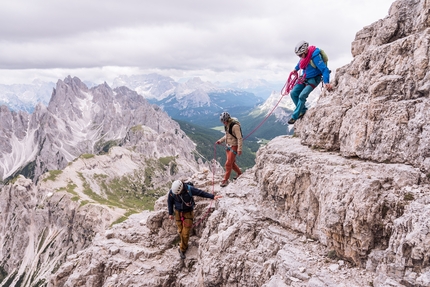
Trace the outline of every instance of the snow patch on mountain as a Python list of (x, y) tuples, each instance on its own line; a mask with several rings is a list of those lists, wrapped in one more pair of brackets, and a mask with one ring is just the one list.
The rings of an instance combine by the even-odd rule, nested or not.
[(14, 133), (10, 139), (10, 144), (13, 148), (12, 149), (12, 153), (7, 156), (3, 157), (0, 163), (0, 167), (4, 172), (3, 179), (13, 174), (14, 171), (27, 163), (29, 158), (35, 158), (38, 150), (33, 144), (35, 140), (35, 136), (36, 130), (27, 131), (25, 137), (22, 139), (18, 139)]

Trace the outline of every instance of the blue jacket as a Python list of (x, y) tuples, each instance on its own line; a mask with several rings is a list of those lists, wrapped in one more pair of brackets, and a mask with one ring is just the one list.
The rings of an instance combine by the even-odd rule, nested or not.
[[(306, 79), (317, 77), (317, 76), (322, 75), (323, 77), (323, 82), (325, 83), (329, 83), (330, 81), (330, 71), (324, 62), (320, 53), (320, 49), (318, 48), (317, 47), (313, 53), (311, 58), (316, 67), (315, 69), (311, 64), (310, 65), (309, 63), (305, 70), (306, 75)], [(297, 65), (296, 64), (295, 70), (298, 71), (300, 70), (300, 59)]]
[[(214, 199), (214, 195), (203, 191), (194, 187), (190, 185), (184, 184), (184, 190), (179, 194), (174, 194), (170, 189), (168, 196), (167, 202), (169, 215), (173, 215), (173, 205), (175, 209), (181, 212), (188, 212), (193, 210), (194, 206), (194, 201), (192, 196), (197, 196)], [(189, 186), (192, 195), (191, 197), (188, 191)]]

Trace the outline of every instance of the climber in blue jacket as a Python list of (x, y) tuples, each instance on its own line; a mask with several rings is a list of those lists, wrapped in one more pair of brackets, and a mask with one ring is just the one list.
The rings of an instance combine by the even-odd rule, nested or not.
[(293, 72), (297, 73), (301, 70), (303, 71), (298, 81), (291, 91), (290, 95), (294, 104), (295, 104), (296, 108), (292, 114), (288, 124), (293, 124), (306, 113), (307, 109), (305, 105), (307, 99), (310, 93), (318, 86), (322, 79), (323, 85), (329, 92), (333, 89), (330, 83), (330, 71), (324, 61), (322, 54), (322, 50), (314, 46), (310, 46), (306, 41), (300, 41), (295, 48), (296, 55), (300, 57), (300, 59)]

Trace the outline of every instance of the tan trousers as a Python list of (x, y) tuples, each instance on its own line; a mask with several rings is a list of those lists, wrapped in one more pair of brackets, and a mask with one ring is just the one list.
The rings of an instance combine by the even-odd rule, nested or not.
[(180, 245), (179, 247), (182, 252), (186, 251), (188, 247), (188, 243), (190, 235), (191, 230), (193, 225), (193, 220), (194, 216), (193, 211), (187, 212), (180, 212), (176, 210), (175, 211), (175, 218), (180, 238)]

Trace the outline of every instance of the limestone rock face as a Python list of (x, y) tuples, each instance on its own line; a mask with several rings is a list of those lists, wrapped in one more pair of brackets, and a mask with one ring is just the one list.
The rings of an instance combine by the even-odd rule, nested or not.
[[(363, 282), (370, 282), (374, 273), (370, 271), (365, 273), (340, 258), (326, 259), (326, 248), (317, 241), (285, 226), (283, 222), (282, 213), (273, 202), (262, 196), (260, 184), (255, 184), (256, 169), (243, 174), (239, 180), (222, 190), (224, 197), (216, 202), (205, 199), (197, 201), (195, 228), (185, 260), (179, 258), (175, 223), (167, 218), (166, 197), (160, 198), (156, 205), (158, 209), (153, 212), (145, 212), (132, 216), (125, 222), (115, 226), (104, 234), (98, 235), (94, 240), (92, 246), (76, 255), (69, 256), (67, 261), (52, 278), (48, 286), (346, 286), (362, 286)], [(210, 182), (210, 174), (195, 181), (196, 185), (207, 191), (221, 192), (219, 187), (204, 184)], [(295, 144), (300, 145), (296, 140)]]
[(397, 1), (392, 4), (388, 17), (369, 26), (358, 32), (352, 46), (354, 58), (351, 63), (337, 70), (335, 80), (335, 91), (331, 93), (323, 92), (317, 106), (309, 111), (304, 120), (296, 123), (296, 132), (302, 139), (302, 143), (314, 147), (340, 151), (343, 156), (367, 159), (378, 162), (404, 163), (418, 167), (427, 173), (430, 171), (430, 92), (429, 51), (430, 32), (429, 14), (430, 2), (423, 1)]
[[(408, 195), (416, 197), (429, 192), (428, 185), (422, 185), (428, 178), (417, 169), (406, 165), (394, 164), (380, 164), (364, 162), (356, 159), (346, 159), (330, 153), (323, 153), (305, 148), (299, 144), (297, 140), (277, 138), (259, 152), (265, 155), (260, 157), (256, 165), (258, 181), (261, 185), (261, 191), (265, 200), (270, 201), (277, 205), (280, 212), (280, 220), (284, 226), (316, 238), (345, 258), (352, 261), (359, 266), (365, 264), (369, 252), (376, 248), (386, 249), (388, 246), (395, 219), (401, 217), (405, 211), (405, 207), (409, 204)], [(281, 151), (282, 146), (287, 143), (288, 151)]]
[[(300, 139), (291, 139), (278, 137), (260, 150), (255, 170), (262, 194), (266, 201), (272, 202), (278, 212), (277, 217), (281, 225), (300, 232), (318, 240), (342, 258), (361, 266), (369, 271), (378, 271), (378, 276), (372, 281), (382, 286), (391, 280), (427, 286), (427, 275), (430, 270), (429, 252), (427, 247), (430, 242), (428, 215), (430, 195), (429, 176), (412, 166), (401, 164), (387, 164), (364, 161), (356, 158), (347, 159), (332, 152), (323, 152), (306, 148), (299, 144)], [(282, 151), (283, 145), (289, 148)]]
[(285, 136), (276, 138), (258, 152), (256, 165), (224, 189), (213, 185), (209, 173), (194, 180), (197, 186), (207, 191), (220, 193), (224, 196), (215, 203), (205, 199), (197, 201), (196, 218), (197, 224), (185, 261), (179, 260), (175, 223), (167, 219), (166, 196), (158, 199), (155, 212), (146, 212), (133, 216), (127, 221), (96, 237), (90, 247), (76, 255), (69, 256), (68, 260), (51, 279), (49, 286), (85, 286), (90, 282), (96, 286), (364, 286), (370, 283), (378, 286), (428, 286), (429, 263), (428, 204), (430, 200), (430, 180), (419, 169), (403, 164), (384, 164), (345, 158), (335, 152), (323, 152), (300, 145), (300, 139)]

